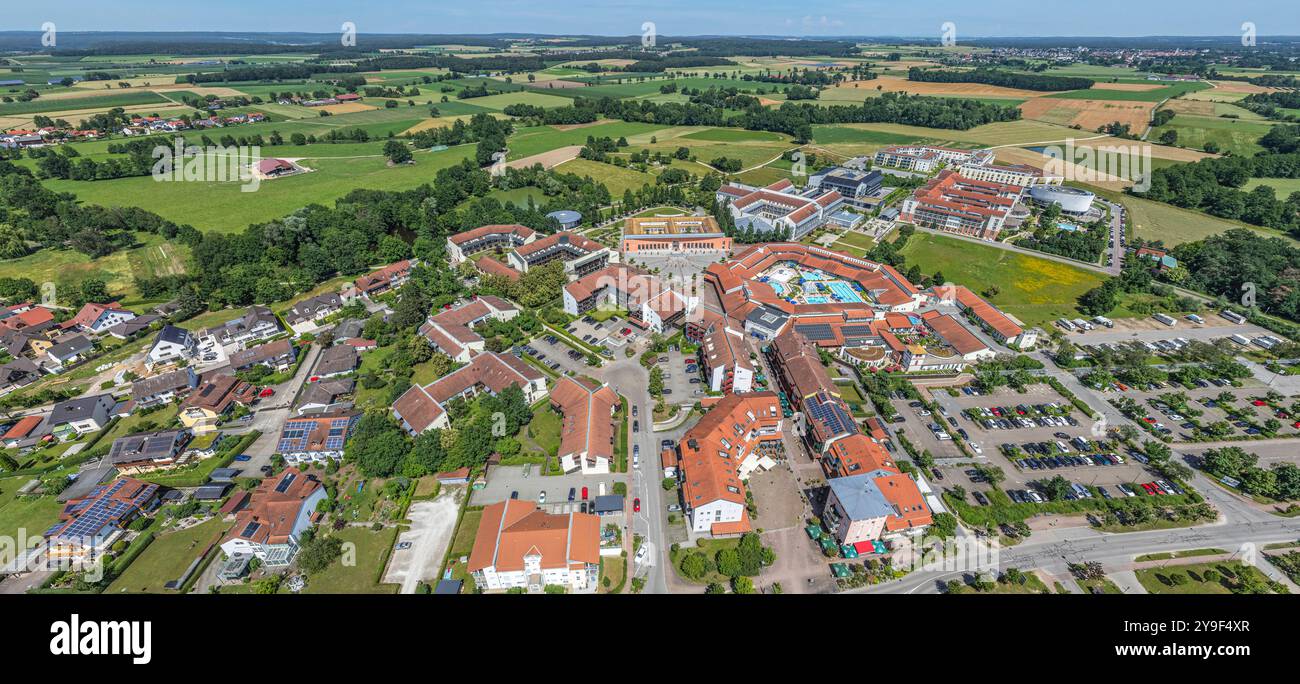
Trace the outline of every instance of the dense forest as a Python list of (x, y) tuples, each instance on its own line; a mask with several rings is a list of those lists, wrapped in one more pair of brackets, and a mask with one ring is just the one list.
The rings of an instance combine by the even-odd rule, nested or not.
[(1201, 240), (1178, 245), (1170, 252), (1179, 260), (1179, 270), (1185, 270), (1187, 277), (1178, 284), (1235, 302), (1241, 300), (1244, 284), (1253, 283), (1257, 306), (1265, 312), (1300, 322), (1300, 249), (1283, 239), (1265, 237), (1244, 229), (1234, 229)]
[(908, 80), (920, 82), (965, 83), (979, 83), (1009, 88), (1039, 91), (1059, 91), (1088, 89), (1096, 82), (1086, 78), (1021, 73), (983, 68), (966, 71), (935, 69), (925, 69), (913, 67), (908, 70)]

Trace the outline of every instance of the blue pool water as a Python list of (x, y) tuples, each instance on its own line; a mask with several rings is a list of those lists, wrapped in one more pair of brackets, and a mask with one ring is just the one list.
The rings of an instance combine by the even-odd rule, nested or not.
[(781, 283), (774, 281), (770, 281), (769, 283), (772, 287), (776, 295), (781, 296), (785, 292), (785, 288)]
[(1058, 222), (1057, 225), (1058, 229), (1069, 231), (1073, 232), (1079, 230), (1078, 226), (1074, 224), (1066, 222)]
[(843, 302), (848, 302), (859, 303), (864, 301), (860, 296), (848, 283), (840, 281), (832, 281), (823, 284), (828, 289)]
[(810, 304), (824, 304), (830, 302), (830, 298), (826, 297), (816, 296), (805, 296), (805, 301)]

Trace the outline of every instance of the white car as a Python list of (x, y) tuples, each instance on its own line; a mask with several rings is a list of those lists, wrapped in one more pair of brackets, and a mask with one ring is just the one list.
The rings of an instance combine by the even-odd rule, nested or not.
[(636, 564), (644, 564), (648, 557), (648, 547), (643, 543), (636, 552), (634, 558)]
[(538, 499), (538, 503), (540, 504), (544, 504), (546, 499), (546, 493), (544, 490), (540, 492)]
[(982, 454), (982, 448), (977, 444), (973, 443), (969, 444), (976, 454)]

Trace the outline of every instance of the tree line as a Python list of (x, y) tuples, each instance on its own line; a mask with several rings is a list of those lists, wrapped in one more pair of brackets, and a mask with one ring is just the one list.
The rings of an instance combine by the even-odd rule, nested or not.
[(984, 68), (967, 70), (923, 69), (919, 67), (911, 67), (908, 72), (908, 80), (919, 82), (965, 83), (979, 83), (1003, 87), (1037, 91), (1052, 91), (1079, 90), (1091, 88), (1095, 81), (1087, 78), (1037, 74), (1031, 74)]

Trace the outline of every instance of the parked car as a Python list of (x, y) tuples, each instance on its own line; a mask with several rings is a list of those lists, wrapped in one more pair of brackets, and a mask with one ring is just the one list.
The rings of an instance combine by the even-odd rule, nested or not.
[(544, 489), (539, 493), (538, 502), (540, 504), (544, 504), (546, 499), (546, 493)]
[(568, 493), (568, 501), (571, 502), (575, 501), (576, 497), (576, 488), (571, 487)]
[(634, 499), (633, 504), (633, 508), (634, 512), (639, 512), (641, 509), (641, 501), (639, 497)]

